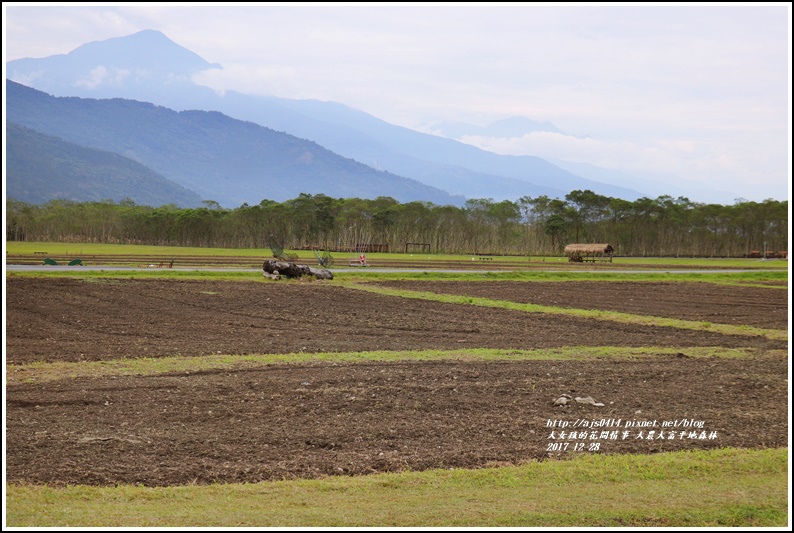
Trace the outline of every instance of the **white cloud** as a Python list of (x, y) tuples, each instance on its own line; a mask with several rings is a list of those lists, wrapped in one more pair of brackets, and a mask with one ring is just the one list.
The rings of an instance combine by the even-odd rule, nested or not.
[(121, 86), (124, 80), (130, 76), (130, 70), (113, 68), (109, 70), (103, 65), (99, 65), (91, 70), (86, 77), (76, 80), (75, 85), (84, 87), (93, 90), (101, 86)]
[(637, 175), (649, 174), (664, 175), (673, 180), (678, 187), (708, 188), (710, 184), (716, 189), (735, 192), (744, 198), (759, 201), (772, 197), (782, 199), (787, 197), (788, 182), (769, 172), (768, 168), (785, 168), (787, 147), (785, 138), (775, 140), (768, 137), (765, 149), (748, 149), (741, 141), (721, 142), (690, 138), (664, 139), (654, 143), (620, 140), (601, 140), (590, 137), (579, 137), (549, 132), (534, 132), (520, 137), (502, 138), (469, 136), (460, 138), (460, 141), (503, 155), (532, 155), (544, 158), (591, 164), (599, 167)]
[(30, 71), (32, 72), (20, 73), (16, 73), (10, 74), (6, 77), (11, 80), (23, 85), (32, 86), (38, 78), (42, 77), (44, 73), (41, 71)]

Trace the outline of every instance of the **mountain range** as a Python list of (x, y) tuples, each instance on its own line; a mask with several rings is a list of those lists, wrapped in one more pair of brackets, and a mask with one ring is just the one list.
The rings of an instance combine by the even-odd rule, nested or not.
[[(219, 67), (178, 45), (156, 30), (145, 30), (132, 35), (86, 44), (67, 54), (40, 59), (24, 58), (7, 63), (7, 80), (7, 120), (78, 145), (115, 152), (147, 166), (176, 184), (229, 207), (270, 199), (277, 200), (295, 197), (301, 192), (351, 197), (391, 196), (399, 201), (419, 201), (458, 205), (471, 198), (516, 199), (524, 196), (561, 198), (573, 190), (588, 189), (602, 195), (633, 200), (644, 195), (631, 188), (585, 178), (539, 157), (497, 155), (461, 142), (400, 127), (339, 103), (248, 95), (228, 90), (223, 95), (191, 81), (194, 74)], [(551, 124), (516, 118), (492, 124), (489, 131), (513, 133), (528, 130), (555, 131)], [(441, 129), (456, 135), (476, 135), (478, 130), (447, 123)], [(23, 91), (23, 86), (42, 92), (37, 95)], [(27, 99), (38, 104), (18, 108)]]
[[(197, 193), (202, 199), (215, 201), (225, 207), (236, 208), (244, 203), (257, 204), (264, 199), (283, 201), (297, 197), (300, 193), (323, 194), (335, 197), (352, 197), (373, 198), (387, 195), (401, 202), (422, 200), (442, 205), (463, 203), (461, 199), (413, 180), (377, 170), (338, 155), (312, 142), (248, 122), (233, 119), (218, 112), (200, 111), (176, 111), (153, 104), (124, 99), (91, 99), (72, 97), (55, 97), (8, 80), (6, 84), (7, 120), (43, 134), (57, 137), (71, 144), (115, 153), (140, 163), (174, 183)], [(7, 162), (9, 192), (18, 178), (15, 158)], [(169, 197), (161, 203), (180, 203)]]
[(46, 135), (12, 122), (6, 122), (6, 166), (12, 179), (7, 180), (7, 196), (27, 203), (38, 204), (53, 200), (84, 201), (110, 201), (117, 202), (131, 200), (140, 205), (160, 205), (170, 202), (180, 207), (196, 207), (202, 205), (202, 198), (194, 192), (178, 185), (140, 163), (112, 152), (89, 148), (64, 141), (60, 138)]

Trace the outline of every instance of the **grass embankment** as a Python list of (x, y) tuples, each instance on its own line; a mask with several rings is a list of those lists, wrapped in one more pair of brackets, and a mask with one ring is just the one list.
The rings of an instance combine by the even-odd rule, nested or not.
[[(757, 351), (751, 348), (729, 349), (718, 347), (695, 347), (679, 348), (657, 347), (602, 347), (580, 346), (550, 349), (520, 350), (487, 349), (394, 351), (307, 353), (236, 355), (177, 356), (154, 358), (148, 357), (76, 362), (39, 362), (6, 366), (6, 379), (8, 384), (51, 381), (86, 377), (93, 378), (128, 375), (149, 375), (172, 372), (184, 373), (214, 370), (236, 370), (274, 364), (306, 364), (330, 362), (345, 363), (391, 362), (402, 361), (515, 361), (538, 360), (574, 360), (623, 359), (640, 360), (647, 357), (683, 355), (694, 358), (736, 358), (757, 357)], [(782, 350), (767, 352), (768, 357), (787, 357), (787, 352)]]
[(534, 462), (519, 466), (470, 470), (438, 470), (366, 476), (268, 482), (253, 484), (167, 487), (120, 486), (114, 487), (7, 485), (6, 526), (21, 527), (451, 527), (666, 526), (675, 527), (734, 526), (787, 526), (787, 449), (746, 450), (722, 449), (710, 451), (692, 451), (645, 455), (580, 455), (569, 460)]

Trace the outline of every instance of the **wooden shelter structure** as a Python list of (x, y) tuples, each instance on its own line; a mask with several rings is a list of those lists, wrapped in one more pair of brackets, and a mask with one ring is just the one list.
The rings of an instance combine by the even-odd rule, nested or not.
[(584, 262), (607, 261), (611, 263), (614, 251), (613, 247), (608, 244), (570, 244), (565, 247), (564, 252), (569, 256), (569, 262)]

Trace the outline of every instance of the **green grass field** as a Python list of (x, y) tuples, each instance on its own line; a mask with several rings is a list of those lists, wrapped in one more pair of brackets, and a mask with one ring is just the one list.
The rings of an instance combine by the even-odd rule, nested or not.
[[(8, 255), (33, 255), (37, 252), (43, 252), (55, 256), (69, 256), (138, 255), (160, 257), (250, 257), (264, 260), (272, 256), (269, 248), (213, 248), (75, 243), (13, 242), (6, 242), (6, 251)], [(718, 268), (731, 268), (787, 270), (789, 262), (782, 260), (703, 258), (615, 257), (612, 264), (626, 267), (655, 266), (664, 265), (682, 269), (699, 267)], [(376, 264), (378, 260), (387, 260), (391, 262), (438, 261), (471, 261), (472, 256), (468, 255), (385, 253), (368, 253), (367, 258), (369, 263)], [(532, 262), (548, 262), (550, 269), (556, 263), (567, 262), (567, 257), (533, 256), (493, 256), (494, 260), (515, 264), (519, 266)], [(298, 261), (305, 261), (314, 264), (316, 258), (311, 250), (286, 250), (285, 252), (298, 255)], [(358, 254), (342, 252), (334, 252), (333, 256), (341, 260)], [(482, 268), (487, 268), (487, 262)]]
[(565, 526), (588, 527), (785, 527), (788, 521), (787, 500), (788, 449), (745, 450), (721, 449), (707, 452), (698, 451), (642, 455), (582, 455), (567, 461), (533, 462), (517, 466), (471, 470), (437, 470), (363, 476), (241, 484), (155, 488), (139, 486), (96, 487), (80, 486), (62, 487), (7, 485), (7, 525), (14, 527), (561, 527)]

